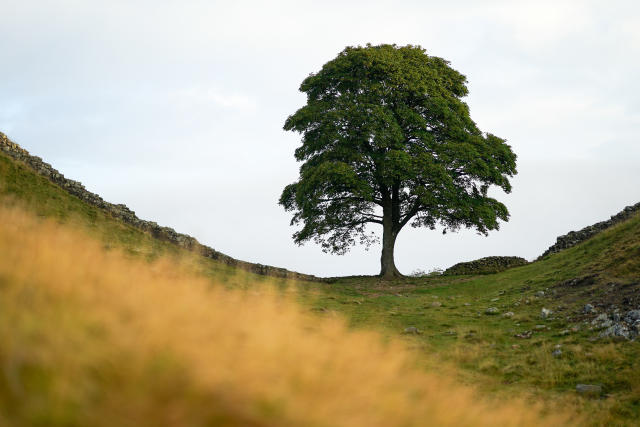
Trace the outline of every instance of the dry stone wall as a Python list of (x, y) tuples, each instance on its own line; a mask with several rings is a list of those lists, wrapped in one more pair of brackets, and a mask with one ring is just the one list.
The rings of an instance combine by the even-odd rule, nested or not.
[(39, 157), (30, 155), (27, 151), (12, 141), (4, 134), (0, 132), (0, 151), (12, 158), (22, 162), (39, 174), (59, 186), (70, 194), (109, 213), (113, 217), (119, 219), (132, 226), (150, 234), (158, 239), (170, 242), (180, 247), (199, 253), (204, 256), (243, 270), (262, 275), (308, 281), (325, 281), (325, 279), (310, 275), (303, 274), (272, 266), (252, 263), (238, 260), (199, 243), (196, 239), (188, 235), (180, 233), (169, 227), (163, 227), (154, 222), (143, 220), (137, 217), (135, 213), (123, 204), (113, 204), (106, 201), (96, 194), (89, 191), (79, 182), (67, 178)]
[(578, 231), (571, 231), (564, 235), (557, 237), (556, 243), (547, 249), (538, 259), (540, 259), (546, 256), (574, 246), (589, 239), (598, 233), (612, 226), (622, 222), (628, 219), (640, 211), (640, 202), (634, 205), (625, 207), (622, 211), (617, 214), (612, 216), (609, 220), (603, 221), (586, 227)]
[(445, 275), (459, 275), (482, 274), (491, 274), (503, 271), (511, 268), (528, 264), (528, 261), (524, 258), (512, 256), (491, 256), (472, 261), (459, 263), (449, 268), (442, 273)]

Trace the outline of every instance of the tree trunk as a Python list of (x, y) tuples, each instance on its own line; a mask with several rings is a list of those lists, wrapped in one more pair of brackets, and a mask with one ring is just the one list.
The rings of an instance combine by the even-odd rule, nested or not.
[(395, 229), (392, 213), (391, 200), (383, 206), (383, 237), (381, 261), (381, 269), (380, 276), (385, 280), (390, 280), (396, 278), (403, 277), (401, 273), (396, 268), (394, 260), (394, 248), (397, 235), (397, 231)]

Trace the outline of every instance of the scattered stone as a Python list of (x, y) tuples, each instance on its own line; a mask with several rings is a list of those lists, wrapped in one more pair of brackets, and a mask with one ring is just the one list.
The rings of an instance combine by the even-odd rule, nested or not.
[(495, 302), (500, 300), (500, 298), (499, 298), (495, 297), (497, 298), (493, 298), (489, 301), (491, 302)]
[(444, 332), (444, 335), (453, 336), (457, 335), (457, 331), (453, 330), (449, 330)]
[(629, 323), (636, 323), (634, 322), (640, 320), (640, 310), (632, 310), (626, 313), (625, 320)]
[(503, 317), (508, 318), (512, 318), (514, 315), (514, 313), (510, 311), (505, 313), (504, 312)]
[(500, 296), (505, 294), (506, 292), (505, 290), (501, 290), (498, 292), (498, 296), (499, 294)]
[(469, 303), (464, 303), (464, 306), (471, 306), (471, 304)]
[(530, 339), (532, 336), (534, 331), (528, 330), (514, 336), (517, 338), (524, 339)]
[(593, 305), (591, 304), (586, 304), (583, 309), (583, 313), (588, 314), (595, 312), (595, 309)]
[(417, 328), (413, 326), (412, 326), (404, 329), (403, 333), (406, 334), (416, 334), (414, 335), (420, 334), (423, 332)]
[(520, 347), (521, 346), (517, 344), (513, 344), (512, 346), (511, 344), (511, 348), (515, 350), (515, 349), (519, 349)]
[(536, 292), (535, 296), (540, 298), (545, 296), (545, 292), (543, 291), (539, 291), (537, 292)]
[(442, 303), (440, 302), (435, 301), (430, 304), (430, 306), (435, 308), (443, 306), (442, 305)]
[(581, 384), (577, 384), (576, 387), (576, 391), (581, 394), (586, 395), (593, 395), (591, 396), (600, 395), (602, 392), (602, 386), (600, 385)]
[(614, 304), (609, 307), (610, 312), (601, 313), (590, 322), (586, 322), (589, 330), (598, 330), (602, 331), (595, 337), (590, 338), (594, 340), (604, 338), (612, 338), (618, 340), (636, 340), (640, 335), (640, 309), (631, 310), (622, 315), (620, 311)]
[(593, 324), (606, 321), (608, 320), (608, 316), (606, 313), (602, 313), (593, 320), (592, 323)]
[(542, 308), (541, 311), (541, 315), (540, 315), (542, 319), (548, 319), (549, 317), (553, 312), (552, 310), (544, 308)]
[(599, 334), (599, 338), (606, 338), (610, 337), (613, 338), (620, 337), (626, 339), (630, 339), (630, 332), (628, 328), (624, 324), (620, 323), (615, 323)]
[(485, 314), (490, 315), (495, 315), (499, 314), (499, 312), (498, 308), (494, 307), (490, 307), (485, 310)]
[(605, 329), (610, 328), (614, 326), (614, 322), (607, 317), (609, 316), (605, 313), (602, 313), (594, 319), (591, 323), (591, 325), (597, 329)]
[(547, 329), (547, 326), (545, 325), (535, 325), (534, 330), (543, 330)]
[(561, 357), (562, 353), (562, 350), (558, 348), (557, 348), (553, 350), (552, 355), (553, 357), (557, 358)]
[(559, 334), (561, 336), (565, 336), (570, 334), (570, 330), (564, 329), (566, 330), (562, 330)]
[(529, 305), (530, 304), (530, 300), (528, 299), (526, 299), (525, 302), (525, 304)]
[(520, 306), (520, 302), (516, 302), (512, 305), (515, 307), (519, 307)]
[(570, 331), (573, 332), (579, 332), (580, 328), (579, 326), (574, 326), (570, 328)]

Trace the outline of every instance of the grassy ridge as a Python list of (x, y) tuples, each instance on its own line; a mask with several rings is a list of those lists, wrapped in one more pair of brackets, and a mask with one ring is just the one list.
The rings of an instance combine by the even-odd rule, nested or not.
[[(152, 260), (162, 256), (173, 256), (182, 257), (189, 254), (172, 244), (155, 238), (151, 235), (114, 218), (99, 208), (87, 204), (41, 176), (25, 165), (10, 158), (5, 153), (0, 153), (0, 205), (18, 205), (39, 216), (54, 219), (61, 223), (71, 224), (81, 229), (90, 236), (103, 242), (105, 248), (117, 248), (124, 251), (130, 255)], [(219, 280), (229, 281), (231, 285), (241, 285), (248, 280), (259, 283), (265, 281), (264, 277), (253, 274), (236, 275), (236, 269), (218, 261), (194, 255), (194, 262), (200, 271)], [(234, 277), (241, 278), (240, 282), (234, 283)]]

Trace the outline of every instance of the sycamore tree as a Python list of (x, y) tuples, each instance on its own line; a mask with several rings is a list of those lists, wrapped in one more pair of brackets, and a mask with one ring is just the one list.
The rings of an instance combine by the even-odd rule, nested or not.
[(461, 99), (468, 94), (465, 76), (450, 67), (448, 60), (428, 55), (421, 46), (369, 45), (347, 47), (317, 73), (311, 74), (301, 83), (300, 90), (307, 95), (307, 104), (286, 119), (284, 129), (302, 134), (302, 144), (295, 152), (295, 158), (302, 163), (298, 180), (285, 188), (279, 202), (288, 211), (293, 212), (292, 225), (302, 225), (292, 237), (298, 245), (314, 239), (326, 251), (343, 255), (357, 241), (368, 246), (380, 239), (367, 225), (376, 223), (382, 226), (381, 276), (387, 279), (401, 276), (395, 265), (394, 248), (398, 233), (407, 225), (432, 229), (439, 225), (446, 231), (470, 227), (485, 235), (499, 226), (499, 220), (508, 221), (509, 215), (506, 206), (488, 194), (489, 187), (496, 186), (508, 193), (511, 189), (509, 178), (516, 174), (516, 156), (504, 139), (480, 131), (470, 117), (468, 105)]

